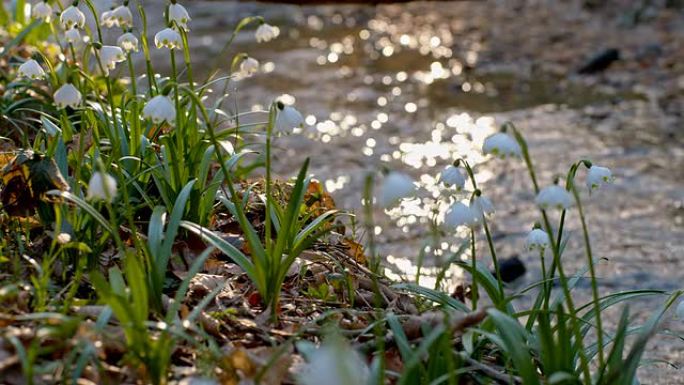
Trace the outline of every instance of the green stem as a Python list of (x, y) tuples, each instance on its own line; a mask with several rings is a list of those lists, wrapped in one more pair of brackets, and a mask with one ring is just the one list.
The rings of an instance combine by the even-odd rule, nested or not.
[(604, 356), (602, 322), (600, 308), (599, 296), (592, 252), (588, 230), (579, 194), (573, 183), (571, 189), (576, 201), (581, 222), (584, 240), (588, 262), (591, 281), (592, 295), (595, 309), (596, 321), (597, 337), (598, 351), (599, 367), (603, 368), (605, 363)]
[(471, 295), (472, 309), (473, 311), (477, 310), (478, 296), (478, 287), (476, 271), (477, 271), (476, 256), (475, 234), (475, 230), (471, 228), (471, 260), (472, 264), (471, 269), (472, 269), (471, 273), (472, 277)]
[(497, 280), (498, 286), (502, 301), (505, 299), (504, 292), (503, 282), (501, 278), (500, 269), (492, 237), (489, 228), (487, 221), (483, 215), (483, 224), (493, 263)]

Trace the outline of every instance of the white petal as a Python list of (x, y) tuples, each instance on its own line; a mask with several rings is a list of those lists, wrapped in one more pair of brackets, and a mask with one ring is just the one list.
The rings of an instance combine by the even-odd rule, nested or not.
[(599, 188), (606, 184), (612, 183), (613, 179), (614, 179), (611, 170), (607, 168), (593, 165), (593, 166), (589, 168), (586, 179), (586, 184), (589, 190), (591, 191)]
[(572, 197), (568, 191), (557, 185), (553, 185), (544, 188), (540, 191), (535, 200), (535, 202), (540, 208), (545, 210), (554, 208), (565, 209), (572, 207), (573, 203)]
[(391, 206), (401, 199), (411, 196), (415, 193), (416, 187), (412, 178), (404, 173), (393, 171), (388, 174), (385, 177), (379, 191), (378, 200), (379, 205), (386, 208)]
[(508, 157), (519, 157), (522, 155), (522, 151), (519, 145), (514, 138), (507, 134), (502, 132), (498, 132), (486, 138), (483, 144), (483, 153), (489, 154), (503, 158)]
[(472, 228), (479, 224), (477, 213), (470, 207), (461, 202), (456, 202), (448, 209), (445, 215), (444, 223), (447, 227), (456, 228), (463, 226)]
[(458, 168), (451, 165), (449, 165), (441, 172), (439, 180), (443, 183), (448, 187), (454, 186), (459, 190), (463, 189), (466, 183), (466, 179)]
[(117, 191), (117, 182), (115, 178), (108, 174), (103, 174), (99, 172), (94, 172), (88, 184), (88, 189), (86, 199), (91, 200), (104, 200), (110, 202), (116, 197)]

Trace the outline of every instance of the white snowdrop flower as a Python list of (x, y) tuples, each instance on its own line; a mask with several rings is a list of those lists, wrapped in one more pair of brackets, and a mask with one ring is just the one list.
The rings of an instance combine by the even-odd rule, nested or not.
[(543, 251), (549, 247), (550, 247), (550, 238), (548, 233), (538, 228), (531, 230), (526, 238), (525, 247), (527, 251), (532, 251), (536, 250)]
[(333, 340), (326, 340), (309, 358), (309, 362), (302, 367), (301, 371), (297, 374), (296, 379), (297, 385), (318, 385), (322, 384), (333, 385), (363, 385), (368, 383), (371, 375), (367, 365), (359, 354), (344, 341), (338, 338)]
[(133, 16), (128, 6), (120, 5), (111, 11), (111, 16), (114, 20), (115, 24), (116, 25), (122, 28), (130, 28), (133, 24)]
[(553, 208), (564, 209), (570, 208), (573, 204), (572, 195), (563, 188), (557, 185), (552, 185), (547, 187), (546, 187), (540, 191), (535, 199), (537, 206), (544, 210)]
[(178, 49), (182, 48), (182, 39), (179, 33), (175, 30), (171, 28), (167, 28), (155, 34), (155, 44), (158, 49), (160, 49), (164, 47), (170, 49)]
[(240, 77), (250, 77), (259, 70), (259, 62), (255, 59), (250, 57), (246, 57), (240, 64)]
[(117, 63), (125, 61), (126, 57), (121, 47), (115, 46), (111, 46), (105, 45), (99, 50), (99, 54), (100, 62), (107, 75), (109, 70), (115, 69)]
[(590, 191), (597, 190), (601, 187), (606, 184), (612, 183), (614, 179), (611, 171), (609, 168), (592, 165), (589, 169), (587, 174), (586, 181), (586, 185)]
[(294, 128), (298, 128), (302, 127), (304, 123), (304, 119), (300, 112), (296, 109), (294, 107), (285, 105), (281, 102), (277, 102), (276, 105), (277, 112), (275, 121), (275, 125), (274, 129), (278, 132), (283, 133), (291, 132)]
[(277, 37), (279, 33), (279, 29), (271, 25), (265, 23), (260, 25), (257, 29), (255, 33), (255, 38), (258, 43), (267, 42)]
[(85, 15), (75, 6), (71, 5), (62, 12), (60, 16), (60, 23), (65, 31), (66, 30), (76, 27), (79, 28), (83, 28), (85, 24)]
[(455, 202), (447, 211), (444, 218), (444, 223), (447, 227), (456, 228), (463, 226), (473, 228), (479, 224), (479, 218), (477, 212), (470, 207), (461, 202)]
[(440, 174), (439, 180), (443, 183), (448, 187), (456, 187), (456, 189), (460, 191), (465, 187), (466, 179), (458, 168), (448, 164)]
[(176, 112), (174, 105), (168, 97), (163, 95), (157, 95), (148, 101), (142, 112), (144, 118), (151, 119), (156, 124), (166, 121), (170, 124), (175, 124)]
[(117, 181), (112, 175), (95, 172), (92, 176), (89, 182), (86, 199), (91, 200), (103, 200), (111, 203), (116, 196), (117, 192)]
[(42, 78), (46, 75), (40, 64), (35, 60), (32, 59), (25, 62), (19, 66), (18, 71), (19, 76), (28, 78), (34, 80)]
[(64, 108), (68, 106), (72, 108), (77, 108), (81, 101), (81, 94), (77, 88), (71, 84), (67, 83), (62, 86), (55, 92), (53, 96), (55, 104), (59, 109)]
[(53, 9), (49, 4), (44, 1), (41, 1), (35, 5), (32, 10), (32, 17), (37, 19), (41, 19), (45, 22), (50, 22), (52, 18), (53, 14)]
[(65, 32), (65, 38), (68, 43), (75, 44), (79, 43), (83, 40), (81, 38), (80, 31), (76, 28), (71, 28)]
[(399, 200), (410, 196), (414, 194), (416, 190), (416, 187), (412, 178), (406, 174), (399, 172), (391, 171), (384, 177), (383, 182), (379, 189), (378, 202), (380, 206), (387, 208), (393, 205)]
[(70, 234), (62, 232), (61, 231), (55, 238), (58, 244), (64, 245), (70, 242), (72, 238)]
[(475, 214), (480, 218), (491, 216), (495, 211), (494, 207), (490, 199), (484, 196), (480, 195), (480, 196), (475, 197), (472, 201), (470, 205)]
[(187, 24), (191, 19), (187, 11), (183, 6), (179, 4), (174, 2), (175, 3), (170, 4), (168, 10), (169, 20), (173, 22), (174, 21), (182, 28), (186, 31), (189, 31)]
[(498, 132), (488, 137), (484, 140), (483, 147), (483, 153), (492, 155), (503, 158), (510, 157), (519, 157), (523, 154), (521, 148), (514, 138), (507, 134), (502, 132)]
[(128, 32), (121, 35), (117, 40), (117, 45), (123, 49), (126, 53), (133, 52), (139, 52), (139, 44), (138, 40), (136, 36), (130, 32)]
[(679, 319), (684, 320), (684, 300), (681, 300), (676, 309), (676, 314)]
[(103, 27), (111, 28), (118, 24), (118, 23), (114, 16), (113, 11), (114, 10), (109, 10), (111, 11), (106, 11), (101, 14), (100, 17), (100, 25), (105, 26)]

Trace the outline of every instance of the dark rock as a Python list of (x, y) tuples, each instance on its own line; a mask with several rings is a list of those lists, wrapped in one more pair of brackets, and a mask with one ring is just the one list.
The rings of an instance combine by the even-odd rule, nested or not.
[(615, 61), (620, 59), (620, 51), (614, 48), (610, 48), (604, 50), (590, 58), (578, 71), (579, 74), (591, 74), (604, 71)]
[[(513, 257), (506, 259), (501, 260), (499, 263), (499, 268), (502, 281), (506, 283), (510, 283), (524, 275), (526, 272), (526, 268), (524, 264), (517, 256), (513, 256)], [(491, 273), (495, 276), (495, 271)]]

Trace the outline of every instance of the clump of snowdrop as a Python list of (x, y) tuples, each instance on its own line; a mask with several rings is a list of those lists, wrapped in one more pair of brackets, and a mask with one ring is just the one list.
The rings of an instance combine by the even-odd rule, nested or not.
[(165, 121), (171, 124), (175, 124), (176, 116), (176, 110), (172, 102), (167, 96), (161, 95), (157, 95), (148, 101), (144, 107), (142, 113), (144, 118), (152, 120), (155, 124), (159, 124)]
[(64, 30), (68, 30), (72, 28), (83, 28), (85, 24), (85, 16), (83, 12), (79, 10), (75, 5), (71, 5), (62, 12), (60, 16), (60, 24)]
[(259, 69), (259, 62), (255, 59), (251, 57), (245, 57), (240, 64), (239, 76), (243, 78), (249, 77), (256, 73)]
[(165, 28), (157, 33), (155, 36), (155, 44), (158, 49), (164, 48), (173, 49), (178, 49), (182, 48), (182, 39), (179, 33), (175, 30), (171, 28)]
[(106, 76), (109, 70), (115, 69), (117, 63), (122, 62), (126, 59), (125, 55), (121, 47), (116, 46), (112, 46), (104, 45), (99, 51), (99, 56), (100, 62), (105, 73)]
[(513, 137), (508, 134), (503, 132), (499, 132), (487, 137), (484, 141), (482, 151), (486, 154), (490, 154), (501, 158), (512, 157), (519, 157), (523, 154), (520, 146)]
[(181, 5), (172, 0), (172, 4), (169, 5), (168, 11), (169, 21), (174, 22), (186, 31), (190, 31), (189, 30), (187, 23), (192, 20), (191, 19), (186, 9)]
[(527, 251), (532, 251), (536, 250), (543, 251), (550, 247), (550, 238), (547, 232), (538, 228), (536, 228), (529, 232), (525, 243), (525, 247)]
[(276, 38), (279, 34), (279, 29), (273, 26), (266, 23), (262, 23), (257, 29), (255, 33), (255, 38), (258, 43), (264, 42), (268, 42)]
[(40, 19), (46, 22), (50, 22), (52, 18), (53, 14), (53, 9), (46, 1), (41, 1), (34, 5), (32, 12), (32, 17), (36, 19)]
[(295, 108), (291, 106), (286, 105), (279, 101), (276, 104), (276, 114), (275, 125), (274, 127), (276, 131), (282, 133), (286, 133), (292, 131), (293, 129), (302, 127), (304, 123), (304, 119), (300, 112)]
[(471, 207), (461, 202), (455, 202), (447, 211), (444, 218), (444, 225), (450, 228), (457, 228), (462, 227), (475, 228), (480, 222), (478, 212)]
[(448, 187), (455, 187), (458, 192), (463, 189), (466, 183), (466, 179), (459, 169), (453, 165), (449, 165), (444, 168), (440, 174), (439, 181)]
[(336, 338), (327, 340), (308, 357), (308, 362), (297, 375), (297, 383), (300, 385), (317, 385), (321, 384), (334, 385), (362, 385), (367, 384), (370, 378), (370, 371), (367, 365), (359, 354), (341, 338)]
[(390, 171), (384, 178), (379, 190), (378, 199), (378, 204), (384, 208), (388, 208), (392, 206), (401, 199), (412, 196), (416, 192), (416, 187), (413, 178), (403, 173), (395, 171)]
[(111, 203), (117, 195), (117, 182), (115, 178), (107, 173), (95, 172), (91, 177), (90, 182), (89, 180), (86, 199), (91, 200), (102, 200)]
[(586, 178), (586, 184), (590, 192), (597, 190), (603, 186), (612, 182), (614, 178), (610, 169), (609, 168), (592, 165), (588, 170)]
[(535, 202), (539, 208), (544, 210), (551, 209), (567, 209), (573, 206), (573, 202), (571, 194), (565, 189), (557, 185), (553, 185), (546, 187), (540, 191), (535, 199)]
[(78, 107), (81, 101), (82, 96), (78, 89), (74, 85), (67, 83), (62, 86), (55, 92), (53, 96), (55, 104), (59, 109), (65, 108), (68, 106), (72, 108)]
[(139, 42), (137, 38), (134, 34), (130, 32), (126, 32), (120, 36), (117, 40), (117, 45), (127, 53), (134, 52), (139, 52)]
[(68, 43), (73, 44), (77, 44), (81, 42), (82, 40), (80, 33), (80, 31), (76, 28), (71, 28), (65, 32), (65, 39)]
[(31, 59), (25, 62), (19, 66), (18, 71), (19, 76), (28, 78), (32, 80), (43, 78), (45, 74), (44, 70), (36, 60)]

